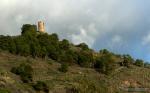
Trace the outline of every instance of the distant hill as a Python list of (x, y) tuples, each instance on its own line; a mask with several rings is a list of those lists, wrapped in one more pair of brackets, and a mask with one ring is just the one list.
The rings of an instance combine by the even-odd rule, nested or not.
[(111, 52), (106, 49), (102, 49), (98, 52), (96, 52), (92, 49), (91, 49), (84, 43), (77, 45), (72, 44), (66, 39), (60, 41), (56, 33), (50, 35), (46, 33), (37, 32), (34, 25), (27, 24), (23, 25), (21, 35), (17, 36), (5, 36), (1, 35), (0, 38), (0, 93), (127, 93), (127, 91), (141, 91), (141, 93), (149, 93), (145, 91), (150, 90), (150, 74), (150, 64), (145, 62), (140, 59), (134, 59), (128, 54), (123, 55), (117, 54)]

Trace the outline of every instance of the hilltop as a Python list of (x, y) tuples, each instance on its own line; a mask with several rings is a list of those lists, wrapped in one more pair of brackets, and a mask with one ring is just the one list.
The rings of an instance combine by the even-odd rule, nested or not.
[(126, 90), (130, 88), (150, 88), (150, 67), (149, 63), (145, 63), (142, 59), (134, 59), (128, 54), (121, 55), (111, 52), (106, 49), (102, 49), (98, 52), (94, 51), (95, 50), (89, 48), (87, 44), (83, 43), (76, 45), (72, 43), (65, 39), (59, 41), (58, 35), (54, 33), (49, 35), (50, 34), (40, 32), (36, 29), (35, 25), (27, 24), (23, 25), (21, 35), (17, 36), (5, 36), (1, 35), (0, 38), (0, 93), (126, 93)]

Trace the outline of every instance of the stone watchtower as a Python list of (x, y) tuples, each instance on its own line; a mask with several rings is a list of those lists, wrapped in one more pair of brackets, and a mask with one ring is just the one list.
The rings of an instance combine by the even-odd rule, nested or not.
[(44, 22), (40, 21), (38, 23), (38, 31), (44, 33), (45, 33), (45, 26)]

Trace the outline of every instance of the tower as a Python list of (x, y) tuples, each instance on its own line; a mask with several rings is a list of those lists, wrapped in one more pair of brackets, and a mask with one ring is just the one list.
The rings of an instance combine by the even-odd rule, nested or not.
[(45, 33), (45, 26), (44, 22), (40, 21), (38, 23), (38, 31), (44, 33)]

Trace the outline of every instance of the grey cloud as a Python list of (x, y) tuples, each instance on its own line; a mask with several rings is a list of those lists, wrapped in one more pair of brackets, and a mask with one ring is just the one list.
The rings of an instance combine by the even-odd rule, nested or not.
[[(20, 29), (22, 25), (27, 23), (34, 24), (39, 20), (43, 20), (46, 24), (46, 29), (48, 33), (58, 33), (61, 39), (66, 38), (75, 43), (86, 42), (90, 46), (97, 50), (100, 48), (107, 48), (114, 51), (133, 54), (133, 56), (141, 56), (137, 54), (143, 54), (143, 58), (147, 54), (145, 51), (149, 48), (142, 49), (141, 43), (143, 42), (143, 38), (150, 30), (150, 12), (149, 14), (150, 9), (149, 7), (150, 1), (132, 0), (0, 0), (0, 14), (1, 12), (0, 19), (1, 20), (0, 27), (0, 34), (16, 35), (20, 34)], [(138, 52), (134, 51), (134, 50), (135, 48)], [(135, 46), (139, 46), (138, 48)]]

